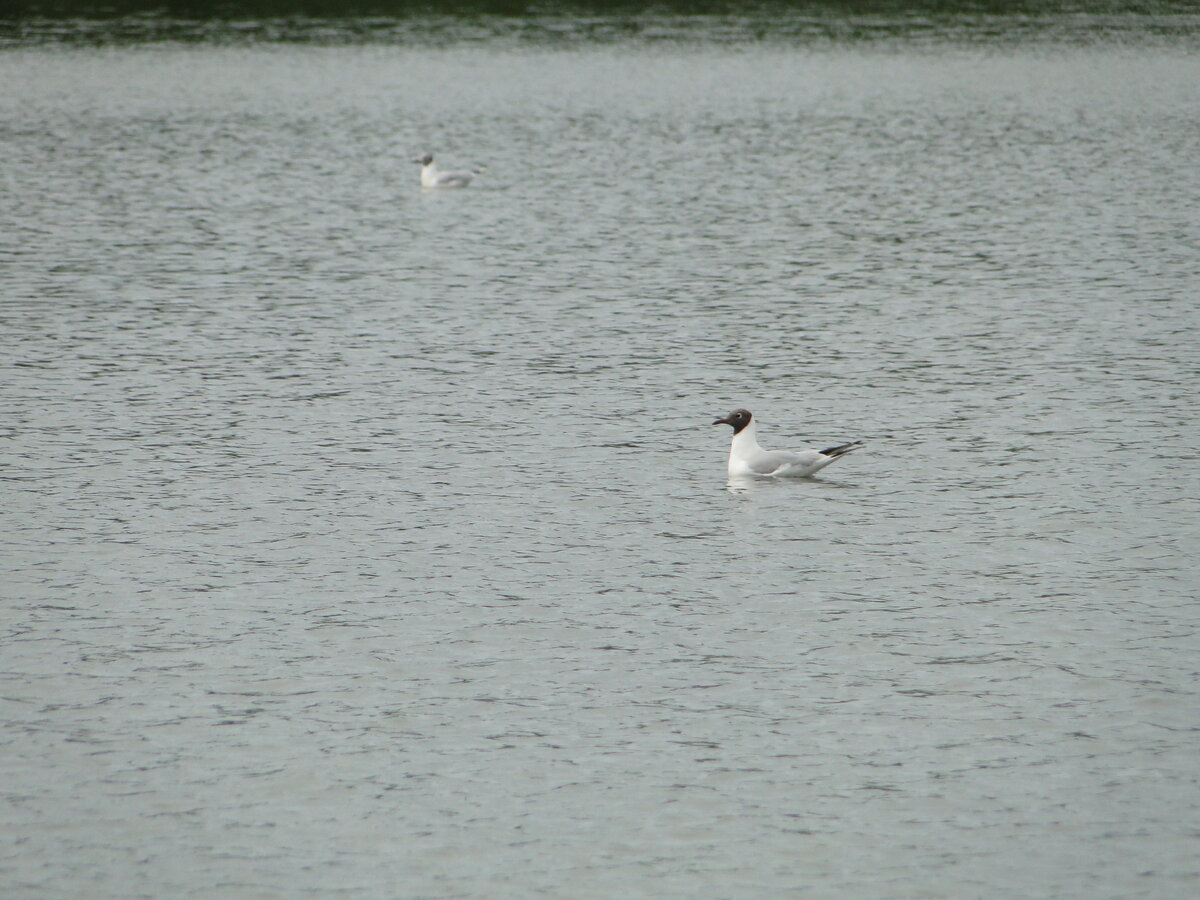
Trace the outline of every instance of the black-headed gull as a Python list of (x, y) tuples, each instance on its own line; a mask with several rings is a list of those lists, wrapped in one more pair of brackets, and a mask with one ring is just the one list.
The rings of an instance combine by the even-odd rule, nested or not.
[(422, 165), (420, 176), (421, 186), (427, 188), (452, 187), (467, 187), (471, 182), (477, 173), (470, 171), (449, 171), (443, 172), (438, 170), (432, 154), (427, 153), (413, 161)]
[(772, 451), (763, 449), (757, 442), (755, 425), (751, 412), (740, 407), (723, 418), (716, 419), (712, 424), (726, 424), (733, 427), (734, 431), (728, 465), (728, 474), (732, 477), (755, 475), (759, 476), (804, 477), (812, 475), (842, 456), (863, 446), (860, 440), (820, 450), (808, 449), (796, 451)]

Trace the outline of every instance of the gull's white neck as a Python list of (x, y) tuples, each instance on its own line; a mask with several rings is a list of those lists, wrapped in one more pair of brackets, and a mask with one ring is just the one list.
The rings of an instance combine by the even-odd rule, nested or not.
[(431, 187), (437, 185), (438, 171), (435, 162), (432, 161), (427, 164), (424, 164), (421, 171), (420, 180), (423, 187)]
[(739, 474), (743, 469), (742, 460), (762, 450), (757, 441), (756, 434), (756, 423), (752, 420), (747, 426), (733, 436), (729, 460), (729, 474)]

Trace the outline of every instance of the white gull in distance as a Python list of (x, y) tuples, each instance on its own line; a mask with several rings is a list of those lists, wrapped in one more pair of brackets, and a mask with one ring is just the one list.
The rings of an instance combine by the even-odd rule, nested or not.
[(465, 170), (455, 171), (441, 171), (437, 168), (432, 154), (428, 153), (412, 161), (422, 165), (420, 176), (421, 186), (425, 188), (456, 187), (465, 187), (469, 185), (477, 173)]
[(759, 476), (802, 477), (811, 476), (836, 460), (862, 446), (862, 441), (855, 441), (821, 450), (807, 449), (796, 451), (767, 451), (758, 444), (755, 425), (751, 412), (745, 409), (739, 408), (711, 424), (729, 424), (734, 430), (728, 465), (729, 477)]

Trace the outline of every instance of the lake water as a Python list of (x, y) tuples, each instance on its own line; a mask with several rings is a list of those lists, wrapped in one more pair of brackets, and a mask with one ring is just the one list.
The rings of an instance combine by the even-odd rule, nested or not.
[[(5, 898), (782, 898), (1193, 898), (1200, 889), (1200, 729), (1196, 387), (1200, 356), (1200, 27), (1079, 39), (1070, 19), (1033, 41), (992, 26), (856, 40), (761, 39), (747, 23), (539, 39), (438, 30), (438, 40), (196, 41), (92, 47), (37, 41), (0, 52), (2, 452), (5, 577), (0, 672), (0, 887)], [(866, 443), (811, 481), (726, 483), (729, 429), (708, 424), (737, 405), (754, 409), (766, 447)], [(423, 193), (412, 158), (428, 150), (448, 167), (487, 167), (469, 190)]]

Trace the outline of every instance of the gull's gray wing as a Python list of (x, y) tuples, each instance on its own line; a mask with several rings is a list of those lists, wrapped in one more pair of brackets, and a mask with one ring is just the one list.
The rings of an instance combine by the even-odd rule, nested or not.
[(452, 171), (448, 172), (439, 173), (437, 181), (439, 186), (468, 186), (474, 177), (474, 172)]
[(754, 474), (765, 475), (770, 475), (778, 472), (782, 469), (809, 465), (819, 460), (821, 455), (816, 451), (803, 451), (799, 452), (780, 450), (776, 451), (765, 451), (746, 462)]

